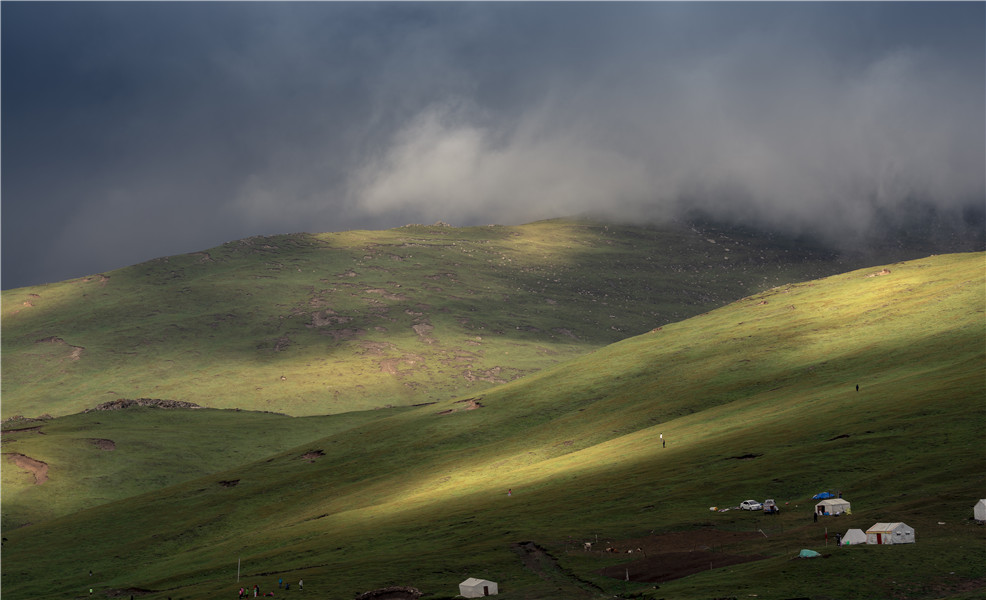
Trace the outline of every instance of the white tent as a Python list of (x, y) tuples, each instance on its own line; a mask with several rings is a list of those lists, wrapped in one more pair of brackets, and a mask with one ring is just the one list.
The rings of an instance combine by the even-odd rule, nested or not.
[(867, 535), (860, 529), (849, 529), (842, 538), (842, 545), (852, 545), (867, 544)]
[(914, 529), (901, 522), (895, 522), (893, 523), (877, 523), (866, 531), (867, 540), (867, 544), (890, 544), (915, 543), (915, 534)]
[(840, 498), (833, 498), (820, 501), (819, 503), (815, 505), (815, 512), (820, 515), (838, 515), (844, 513), (851, 514), (850, 506), (851, 506), (849, 502)]
[(986, 521), (986, 499), (980, 499), (975, 505), (973, 509), (974, 518), (978, 521)]
[(474, 598), (498, 594), (498, 588), (497, 583), (487, 580), (470, 577), (459, 584), (460, 595), (467, 598)]

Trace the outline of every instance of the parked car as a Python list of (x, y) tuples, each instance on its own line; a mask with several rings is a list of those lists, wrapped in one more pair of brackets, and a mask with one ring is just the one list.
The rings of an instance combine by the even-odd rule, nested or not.
[(776, 514), (779, 512), (779, 508), (776, 504), (775, 500), (771, 499), (766, 499), (763, 504), (763, 510), (765, 514)]
[(762, 509), (763, 505), (759, 502), (751, 499), (752, 500), (746, 500), (740, 503), (740, 508), (743, 510), (757, 511)]

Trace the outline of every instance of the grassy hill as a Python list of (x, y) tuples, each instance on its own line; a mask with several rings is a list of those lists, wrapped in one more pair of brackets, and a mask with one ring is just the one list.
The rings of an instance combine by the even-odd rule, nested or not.
[(465, 397), (671, 322), (678, 321), (779, 284), (805, 280), (916, 254), (914, 248), (886, 250), (869, 257), (846, 257), (811, 241), (698, 223), (640, 227), (558, 220), (513, 227), (410, 226), (384, 231), (284, 235), (241, 240), (196, 253), (167, 257), (111, 272), (64, 282), (2, 291), (2, 416), (68, 415), (119, 398), (157, 398), (191, 402), (207, 407), (274, 411), (294, 415), (320, 415)]
[[(986, 420), (986, 307), (983, 253), (936, 256), (762, 290), (715, 310), (658, 328), (504, 384), (426, 405), (306, 418), (227, 410), (127, 409), (20, 423), (4, 437), (4, 453), (19, 453), (47, 463), (50, 480), (37, 486), (26, 471), (17, 482), (4, 464), (3, 515), (40, 516), (35, 525), (15, 528), (5, 521), (2, 584), (9, 598), (86, 597), (91, 586), (100, 597), (231, 598), (241, 584), (275, 590), (277, 597), (311, 595), (331, 599), (392, 585), (414, 585), (433, 599), (455, 596), (458, 582), (471, 575), (497, 581), (504, 598), (599, 598), (616, 594), (646, 598), (977, 598), (986, 590), (986, 531), (970, 521), (972, 505), (986, 487), (982, 433)], [(824, 535), (880, 521), (904, 521), (918, 530), (915, 545), (833, 548)], [(668, 550), (692, 550), (711, 563), (728, 556), (767, 557), (655, 584), (640, 580), (674, 559)], [(826, 489), (841, 490), (853, 504), (852, 515), (812, 522), (810, 495)], [(780, 516), (708, 510), (766, 496), (781, 502)], [(127, 481), (134, 483), (110, 502), (92, 501), (93, 494)], [(276, 590), (280, 578), (305, 581), (304, 592)], [(802, 547), (831, 555), (823, 560), (793, 560)], [(167, 474), (183, 460), (198, 478)], [(92, 441), (114, 439), (114, 451)]]

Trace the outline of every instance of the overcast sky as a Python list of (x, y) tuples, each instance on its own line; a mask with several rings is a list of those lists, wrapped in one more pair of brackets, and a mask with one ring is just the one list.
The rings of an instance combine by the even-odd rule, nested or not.
[(668, 3), (2, 2), (2, 285), (3, 289), (88, 275), (166, 255), (197, 251), (251, 235), (389, 228), (409, 223), (512, 224), (602, 210), (623, 219), (660, 219), (689, 206), (778, 226), (856, 233), (866, 230), (875, 212), (901, 210), (918, 199), (951, 211), (983, 204), (986, 197), (986, 4), (979, 2)]

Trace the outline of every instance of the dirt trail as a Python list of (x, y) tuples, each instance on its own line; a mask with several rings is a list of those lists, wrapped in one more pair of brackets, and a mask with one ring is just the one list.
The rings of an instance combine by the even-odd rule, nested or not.
[(560, 566), (556, 558), (549, 553), (542, 547), (533, 542), (528, 541), (513, 544), (513, 549), (520, 557), (526, 568), (533, 572), (543, 579), (562, 585), (571, 585), (586, 591), (596, 593), (604, 591), (594, 583), (582, 579), (573, 573)]
[(48, 464), (18, 453), (7, 453), (8, 461), (25, 470), (32, 472), (35, 478), (35, 485), (40, 485), (47, 481)]

